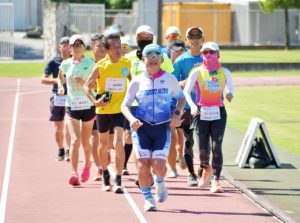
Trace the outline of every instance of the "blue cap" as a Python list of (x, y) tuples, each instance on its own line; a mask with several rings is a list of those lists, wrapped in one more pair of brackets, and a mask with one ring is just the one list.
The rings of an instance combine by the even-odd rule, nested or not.
[(162, 54), (162, 50), (160, 46), (156, 44), (151, 44), (147, 45), (143, 50), (143, 52), (142, 55), (144, 56), (148, 53), (152, 51), (155, 51), (159, 53), (160, 54)]

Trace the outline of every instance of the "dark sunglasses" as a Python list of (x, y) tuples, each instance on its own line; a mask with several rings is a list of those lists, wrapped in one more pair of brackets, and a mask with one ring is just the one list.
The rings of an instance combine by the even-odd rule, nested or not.
[(207, 55), (208, 53), (211, 54), (215, 54), (219, 51), (211, 50), (206, 50), (202, 52), (202, 54)]
[(188, 35), (187, 38), (190, 39), (201, 39), (202, 38), (202, 34), (197, 34), (195, 35)]

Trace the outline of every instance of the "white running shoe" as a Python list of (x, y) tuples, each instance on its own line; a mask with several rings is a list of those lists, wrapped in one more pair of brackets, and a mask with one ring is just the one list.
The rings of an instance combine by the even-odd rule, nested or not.
[(152, 198), (150, 199), (146, 199), (145, 202), (144, 207), (144, 211), (155, 211), (157, 210), (154, 199)]
[(158, 202), (162, 202), (166, 201), (168, 197), (168, 193), (167, 189), (165, 185), (165, 182), (164, 181), (160, 183), (155, 182), (155, 186), (156, 190), (155, 200)]
[(107, 192), (111, 191), (111, 185), (107, 185), (103, 184), (102, 186), (102, 190), (103, 192)]
[(123, 194), (124, 192), (123, 187), (122, 186), (114, 185), (113, 188), (113, 192), (117, 194)]

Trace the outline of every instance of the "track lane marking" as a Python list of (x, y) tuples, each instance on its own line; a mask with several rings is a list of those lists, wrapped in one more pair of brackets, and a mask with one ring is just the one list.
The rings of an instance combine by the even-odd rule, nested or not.
[(13, 114), (12, 123), (10, 134), (8, 149), (5, 167), (4, 177), (1, 195), (0, 208), (0, 223), (4, 223), (5, 221), (5, 215), (7, 198), (9, 186), (9, 181), (11, 169), (12, 160), (14, 144), (15, 133), (17, 117), (17, 113), (19, 100), (19, 94), (21, 82), (21, 79), (17, 79), (17, 86), (15, 98)]
[[(141, 223), (147, 223), (147, 222), (144, 216), (139, 209), (133, 199), (128, 192), (124, 186), (123, 185), (124, 195), (128, 202), (131, 207)], [(111, 174), (114, 179), (116, 175), (116, 174), (112, 167), (111, 166), (107, 166), (107, 168)]]

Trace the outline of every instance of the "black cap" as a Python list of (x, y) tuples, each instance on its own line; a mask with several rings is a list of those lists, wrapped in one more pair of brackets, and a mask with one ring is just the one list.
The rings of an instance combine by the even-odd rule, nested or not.
[(169, 49), (173, 50), (174, 51), (178, 51), (182, 49), (185, 49), (185, 44), (182, 40), (178, 39), (176, 40), (175, 40), (170, 44)]

